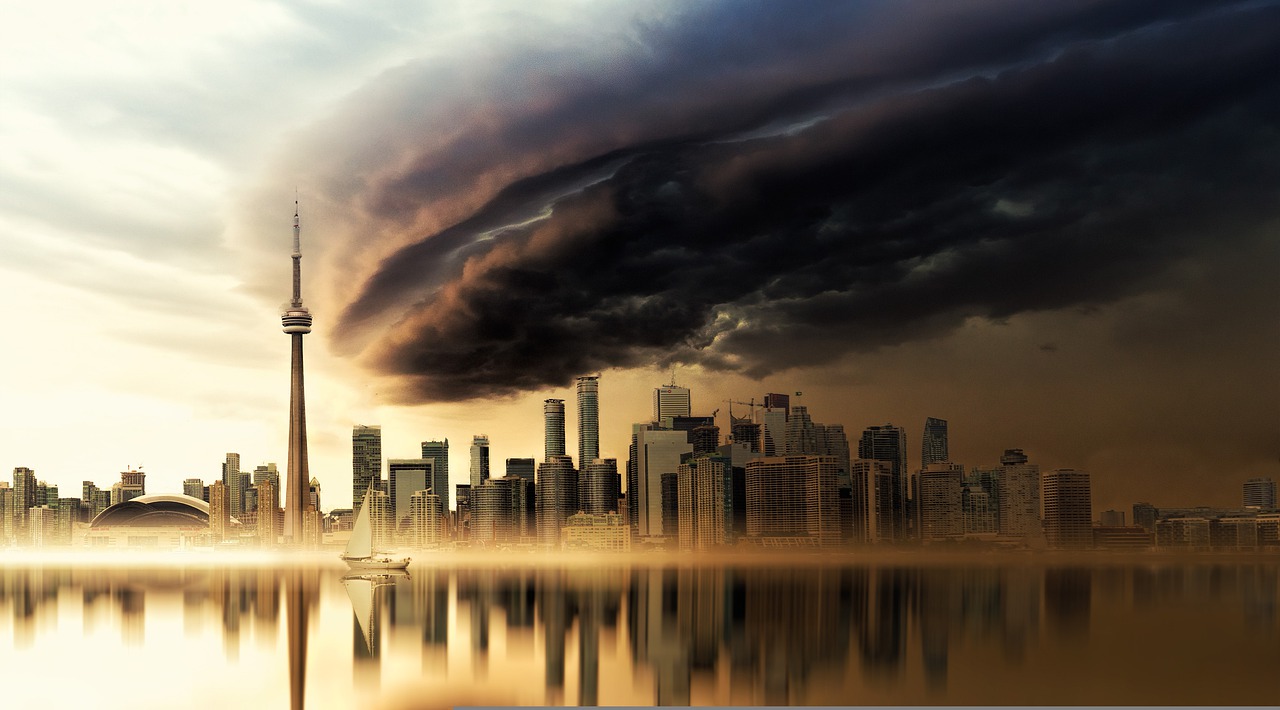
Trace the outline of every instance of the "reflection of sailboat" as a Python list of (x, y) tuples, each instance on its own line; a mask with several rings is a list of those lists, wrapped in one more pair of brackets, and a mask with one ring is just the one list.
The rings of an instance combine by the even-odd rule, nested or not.
[(392, 557), (383, 552), (374, 552), (372, 542), (372, 527), (369, 516), (371, 501), (372, 484), (371, 483), (352, 530), (352, 534), (345, 551), (340, 557), (353, 569), (371, 569), (404, 570), (410, 562), (410, 557)]
[(408, 574), (400, 569), (391, 572), (363, 574), (350, 574), (341, 578), (353, 607), (353, 611), (365, 640), (366, 649), (373, 653), (374, 649), (375, 608), (374, 596), (378, 587), (394, 585), (397, 578), (408, 578)]

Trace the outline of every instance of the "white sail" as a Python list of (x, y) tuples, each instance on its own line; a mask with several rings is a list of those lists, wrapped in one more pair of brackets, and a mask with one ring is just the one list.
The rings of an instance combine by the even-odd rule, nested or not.
[(353, 610), (365, 639), (367, 649), (372, 650), (372, 641), (371, 634), (372, 628), (373, 596), (374, 584), (372, 580), (361, 578), (342, 579), (353, 607)]
[(345, 551), (344, 557), (350, 559), (369, 558), (372, 554), (372, 530), (369, 518), (369, 496), (366, 495), (365, 504), (361, 505), (359, 513), (353, 527), (352, 534)]

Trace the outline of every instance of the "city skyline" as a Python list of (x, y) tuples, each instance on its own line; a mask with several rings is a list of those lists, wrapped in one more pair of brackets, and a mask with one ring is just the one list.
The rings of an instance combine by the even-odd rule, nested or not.
[[(318, 316), (308, 352), (310, 472), (326, 489), (326, 507), (341, 507), (350, 487), (353, 424), (383, 426), (382, 459), (417, 457), (422, 442), (450, 439), (450, 484), (464, 482), (472, 436), (489, 435), (493, 461), (542, 455), (542, 400), (565, 399), (568, 452), (578, 440), (574, 378), (599, 373), (599, 456), (625, 462), (632, 424), (651, 420), (653, 389), (671, 379), (692, 391), (693, 415), (718, 414), (727, 434), (727, 402), (796, 391), (814, 418), (856, 432), (889, 422), (905, 428), (909, 470), (915, 470), (926, 416), (948, 421), (950, 459), (968, 468), (996, 465), (1004, 449), (1021, 448), (1042, 468), (1090, 471), (1095, 509), (1235, 503), (1245, 479), (1276, 476), (1280, 445), (1274, 304), (1276, 168), (1256, 161), (1274, 141), (1265, 97), (1275, 90), (1275, 5), (1019, 8), (864, 3), (823, 6), (809, 18), (782, 17), (768, 6), (548, 5), (516, 13), (503, 6), (432, 7), (397, 15), (273, 4), (140, 12), (86, 8), (69, 19), (32, 6), (7, 14), (0, 73), (6, 98), (0, 141), (11, 158), (0, 170), (9, 200), (0, 206), (8, 326), (19, 344), (4, 353), (0, 467), (25, 467), (67, 492), (145, 466), (150, 490), (180, 492), (185, 478), (216, 479), (227, 452), (239, 452), (245, 465), (288, 462), (288, 364), (277, 326), (294, 195), (308, 230), (307, 306)], [(764, 225), (797, 224), (790, 251), (777, 251), (770, 234), (743, 231), (704, 245), (694, 228), (725, 229), (748, 217)], [(629, 198), (642, 232), (610, 231), (602, 189)], [(704, 53), (702, 29), (732, 16), (720, 60)], [(671, 225), (656, 204), (690, 216), (687, 194), (705, 200), (705, 217)], [(592, 115), (615, 85), (631, 92), (603, 115)], [(570, 292), (620, 309), (609, 313), (567, 301)], [(703, 182), (681, 183), (671, 165), (686, 164)], [(853, 165), (873, 165), (874, 181), (844, 174)], [(853, 232), (880, 246), (850, 251)], [(826, 232), (796, 220), (817, 210)], [(637, 252), (598, 249), (616, 237)], [(875, 153), (858, 138), (869, 132), (882, 139)], [(939, 157), (923, 157), (908, 147), (919, 140)], [(814, 233), (838, 239), (814, 252)], [(588, 116), (613, 132), (583, 131)], [(927, 118), (955, 119), (949, 134)], [(649, 302), (670, 321), (631, 306)], [(464, 165), (460, 145), (481, 146)], [(813, 195), (783, 190), (789, 179)], [(786, 38), (761, 50), (760, 37)]]

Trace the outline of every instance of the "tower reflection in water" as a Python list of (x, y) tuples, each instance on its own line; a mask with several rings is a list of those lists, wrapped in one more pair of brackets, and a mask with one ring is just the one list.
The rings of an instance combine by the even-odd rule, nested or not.
[[(281, 664), (277, 706), (320, 707), (385, 696), (442, 697), (489, 686), (503, 691), (498, 704), (874, 704), (883, 701), (1004, 704), (1041, 698), (1033, 684), (1076, 674), (1083, 688), (1110, 665), (1123, 666), (1116, 643), (1139, 645), (1151, 654), (1145, 665), (1115, 672), (1154, 702), (1177, 700), (1162, 682), (1134, 674), (1162, 665), (1181, 672), (1184, 694), (1200, 671), (1184, 657), (1198, 647), (1241, 651), (1220, 661), (1247, 669), (1279, 660), (1280, 564), (1238, 564), (1121, 566), (803, 566), (790, 568), (677, 565), (643, 567), (425, 568), (411, 574), (343, 576), (338, 569), (206, 569), (121, 571), (84, 568), (9, 568), (0, 573), (0, 613), (9, 618), (14, 650), (39, 652), (43, 634), (111, 635), (123, 656), (163, 642), (168, 616), (181, 615), (181, 634), (208, 647), (208, 631), (220, 632), (225, 668), (206, 668), (208, 676), (238, 683), (252, 659), (280, 655), (281, 614), (288, 655), (286, 684)], [(1273, 691), (1263, 680), (1215, 690), (1206, 677), (1206, 691), (1185, 701), (1252, 702)], [(345, 663), (346, 628), (350, 628), (351, 685), (344, 690), (330, 672)], [(58, 618), (79, 604), (82, 630), (59, 628)]]

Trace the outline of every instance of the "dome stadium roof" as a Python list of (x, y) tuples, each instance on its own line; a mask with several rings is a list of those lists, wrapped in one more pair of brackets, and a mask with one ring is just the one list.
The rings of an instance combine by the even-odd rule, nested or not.
[(209, 523), (209, 505), (200, 499), (180, 494), (159, 494), (142, 496), (110, 506), (92, 520), (90, 528), (116, 527), (207, 527)]

